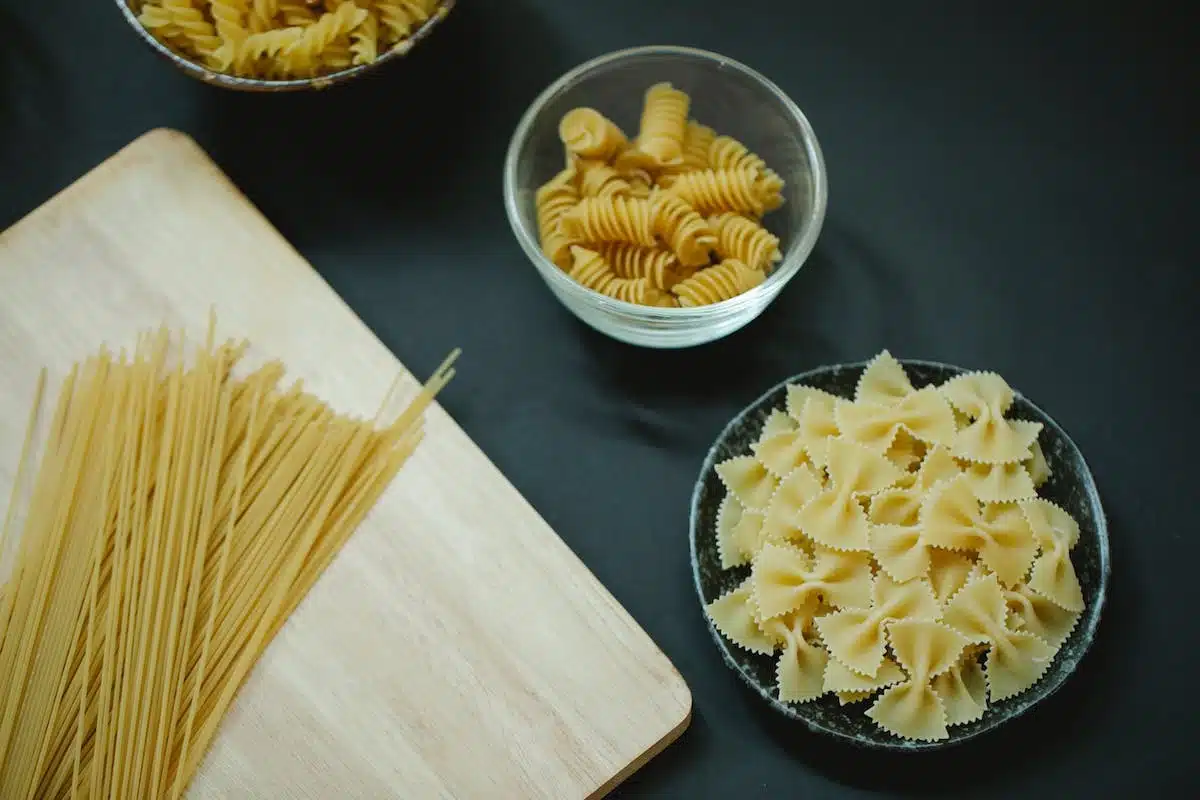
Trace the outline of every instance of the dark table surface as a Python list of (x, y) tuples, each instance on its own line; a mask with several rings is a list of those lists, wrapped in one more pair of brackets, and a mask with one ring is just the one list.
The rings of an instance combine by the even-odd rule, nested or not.
[[(1200, 89), (1186, 17), (1082, 2), (844, 3), (466, 0), (426, 45), (378, 78), (318, 95), (254, 96), (225, 93), (182, 77), (139, 44), (108, 0), (0, 1), (0, 228), (5, 227), (152, 126), (173, 126), (192, 134), (409, 367), (424, 375), (453, 344), (466, 350), (459, 377), (443, 404), (670, 656), (693, 689), (696, 717), (687, 735), (618, 791), (626, 797), (847, 797), (915, 794), (1156, 797), (1198, 785), (1194, 696), (1198, 625), (1189, 605), (1200, 556), (1196, 514), (1198, 290), (1196, 107)], [(689, 494), (707, 447), (729, 417), (779, 379), (820, 364), (862, 359), (887, 346), (895, 354), (999, 371), (1072, 433), (1093, 467), (1111, 524), (1114, 577), (1097, 644), (1065, 688), (1033, 713), (960, 750), (906, 758), (864, 753), (823, 741), (771, 715), (722, 664), (701, 616), (688, 567), (686, 529)], [(572, 65), (609, 50), (645, 43), (689, 44), (722, 52), (768, 74), (806, 110), (825, 150), (832, 194), (824, 232), (808, 265), (760, 320), (723, 342), (689, 351), (658, 352), (626, 347), (587, 329), (555, 302), (514, 242), (501, 205), (501, 162), (512, 128), (533, 96)]]

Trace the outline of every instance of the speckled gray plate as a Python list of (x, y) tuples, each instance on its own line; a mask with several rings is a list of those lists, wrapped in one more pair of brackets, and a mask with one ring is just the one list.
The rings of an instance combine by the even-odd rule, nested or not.
[[(1087, 607), (1045, 676), (1027, 692), (989, 708), (979, 721), (950, 728), (950, 739), (933, 742), (906, 742), (879, 729), (865, 714), (867, 702), (841, 706), (834, 694), (803, 704), (782, 704), (777, 698), (774, 657), (750, 653), (729, 644), (709, 621), (710, 632), (727, 665), (776, 711), (805, 725), (810, 729), (864, 747), (908, 752), (943, 748), (972, 739), (1020, 715), (1057, 690), (1078, 665), (1094, 637), (1103, 607), (1109, 573), (1109, 550), (1106, 521), (1091, 472), (1077, 446), (1058, 424), (1037, 406), (1018, 393), (1008, 416), (1044, 423), (1039, 440), (1053, 475), (1038, 494), (1064, 507), (1079, 523), (1082, 534), (1071, 554)], [(696, 588), (704, 605), (743, 582), (750, 567), (722, 570), (715, 541), (715, 519), (724, 491), (713, 465), (733, 456), (747, 454), (770, 411), (784, 408), (787, 384), (804, 384), (850, 399), (866, 362), (818, 368), (781, 382), (745, 409), (726, 426), (707, 455), (693, 494), (690, 525), (691, 558)], [(938, 384), (966, 370), (934, 362), (901, 360), (914, 387)]]

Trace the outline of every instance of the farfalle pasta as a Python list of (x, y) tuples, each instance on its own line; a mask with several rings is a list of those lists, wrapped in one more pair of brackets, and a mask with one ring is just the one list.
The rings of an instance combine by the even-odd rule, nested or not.
[(937, 386), (915, 385), (901, 363), (885, 351), (867, 364), (850, 399), (798, 384), (787, 387), (785, 406), (770, 410), (748, 452), (719, 462), (715, 469), (726, 490), (715, 524), (721, 568), (738, 571), (737, 587), (706, 607), (715, 628), (737, 646), (775, 661), (776, 687), (781, 702), (807, 704), (828, 696), (833, 708), (871, 701), (863, 710), (882, 730), (904, 739), (931, 741), (948, 738), (952, 728), (979, 720), (993, 706), (1027, 691), (1042, 679), (1087, 606), (1070, 554), (1081, 536), (1078, 520), (1036, 492), (1051, 476), (1037, 441), (1040, 426), (1007, 417), (1015, 395), (998, 375), (969, 373)]
[(412, 44), (412, 36), (428, 21), (449, 11), (442, 0), (243, 0), (145, 0), (137, 6), (139, 21), (152, 35), (175, 52), (214, 71), (252, 78), (283, 80), (316, 77), (376, 61), (383, 53), (407, 50)]
[[(689, 95), (669, 83), (658, 83), (645, 91), (637, 134), (630, 136), (597, 108), (572, 108), (561, 117), (558, 130), (567, 168), (544, 183), (535, 194), (539, 242), (546, 257), (570, 275), (573, 267), (568, 248), (577, 244), (601, 255), (619, 278), (646, 278), (652, 288), (668, 294), (650, 292), (645, 299), (627, 300), (644, 305), (690, 308), (724, 302), (763, 284), (782, 257), (779, 238), (762, 226), (761, 216), (783, 204), (784, 180), (743, 144), (689, 117), (692, 105)], [(563, 176), (568, 176), (575, 195), (562, 192)], [(555, 200), (546, 209), (547, 194)]]

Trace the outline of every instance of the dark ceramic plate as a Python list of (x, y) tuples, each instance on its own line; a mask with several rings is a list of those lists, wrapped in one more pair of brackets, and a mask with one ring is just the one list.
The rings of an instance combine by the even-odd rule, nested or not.
[[(1094, 637), (1104, 603), (1109, 571), (1109, 550), (1106, 522), (1091, 472), (1074, 442), (1056, 422), (1037, 406), (1018, 393), (1008, 416), (1043, 423), (1039, 440), (1053, 477), (1039, 489), (1039, 495), (1059, 504), (1080, 523), (1080, 539), (1071, 554), (1087, 606), (1082, 617), (1060, 649), (1045, 676), (1027, 692), (988, 708), (981, 720), (949, 728), (950, 738), (934, 742), (904, 741), (880, 729), (865, 715), (866, 703), (841, 706), (833, 694), (802, 704), (782, 704), (777, 698), (774, 657), (749, 653), (726, 642), (709, 620), (709, 630), (727, 665), (777, 712), (805, 724), (809, 729), (864, 747), (909, 752), (942, 748), (970, 740), (1020, 715), (1057, 690), (1074, 671)], [(850, 399), (866, 363), (820, 367), (778, 384), (736, 416), (724, 429), (706, 457), (691, 501), (690, 542), (694, 581), (703, 605), (740, 584), (749, 573), (748, 565), (725, 571), (721, 568), (715, 540), (716, 513), (725, 490), (715, 472), (714, 465), (733, 456), (748, 454), (771, 410), (785, 408), (787, 384), (805, 384)], [(940, 383), (967, 370), (938, 362), (901, 361), (915, 388)]]

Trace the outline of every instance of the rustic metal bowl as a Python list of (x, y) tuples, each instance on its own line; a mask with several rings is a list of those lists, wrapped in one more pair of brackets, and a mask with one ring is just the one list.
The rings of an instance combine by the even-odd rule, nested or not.
[[(934, 750), (969, 741), (1021, 715), (1058, 690), (1076, 668), (1094, 639), (1104, 605), (1110, 569), (1107, 522), (1090, 469), (1073, 440), (1049, 415), (1017, 391), (1009, 416), (1044, 424), (1039, 440), (1053, 476), (1037, 492), (1067, 510), (1080, 524), (1080, 538), (1071, 555), (1085, 599), (1085, 609), (1043, 678), (1026, 692), (990, 707), (978, 721), (949, 728), (949, 739), (931, 742), (902, 740), (880, 729), (865, 714), (866, 704), (841, 705), (833, 694), (800, 705), (778, 701), (774, 657), (751, 653), (728, 643), (710, 622), (709, 630), (727, 666), (775, 711), (804, 725), (810, 730), (863, 748), (907, 752)], [(750, 569), (744, 566), (724, 571), (717, 551), (715, 528), (717, 509), (725, 491), (713, 467), (724, 459), (748, 453), (771, 409), (784, 409), (787, 384), (805, 384), (841, 397), (851, 398), (866, 362), (822, 367), (793, 377), (766, 392), (730, 421), (707, 455), (692, 497), (690, 528), (691, 559), (696, 589), (703, 605), (743, 582)], [(936, 362), (900, 360), (914, 387), (941, 383), (966, 371), (961, 368)]]
[(244, 92), (283, 92), (325, 89), (348, 81), (375, 70), (406, 55), (432, 32), (456, 5), (457, 0), (442, 0), (429, 19), (413, 32), (407, 41), (407, 47), (382, 53), (374, 62), (311, 78), (276, 80), (243, 77), (219, 72), (191, 60), (187, 57), (172, 50), (153, 36), (137, 19), (137, 11), (142, 5), (141, 0), (116, 0), (116, 5), (139, 38), (155, 52), (190, 77), (218, 87)]

